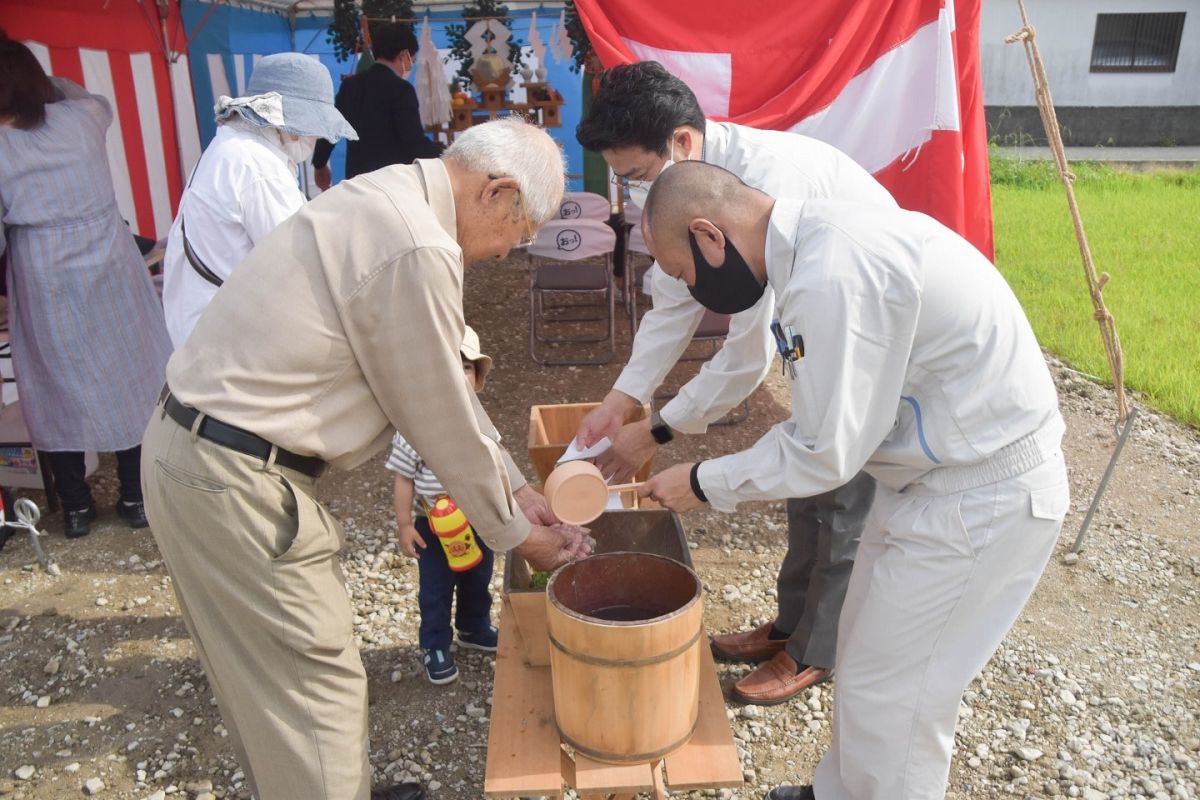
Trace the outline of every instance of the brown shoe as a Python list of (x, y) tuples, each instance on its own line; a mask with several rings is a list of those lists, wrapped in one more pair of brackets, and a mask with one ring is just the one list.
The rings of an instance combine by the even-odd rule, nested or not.
[(747, 704), (760, 705), (774, 705), (786, 702), (806, 689), (824, 682), (831, 676), (831, 670), (808, 666), (797, 673), (798, 663), (785, 651), (781, 651), (734, 685), (733, 695)]
[(751, 663), (759, 663), (772, 658), (786, 647), (788, 639), (771, 639), (770, 635), (773, 629), (773, 621), (750, 631), (712, 636), (711, 641), (711, 649), (715, 658), (724, 661)]

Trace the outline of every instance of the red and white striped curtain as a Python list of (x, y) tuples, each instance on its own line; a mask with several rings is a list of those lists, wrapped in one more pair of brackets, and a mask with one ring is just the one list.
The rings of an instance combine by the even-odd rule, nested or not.
[(115, 114), (107, 141), (108, 156), (119, 209), (136, 233), (156, 239), (167, 235), (187, 173), (200, 155), (200, 146), (186, 52), (173, 61), (168, 58), (171, 46), (185, 51), (176, 4), (166, 22), (158, 17), (155, 3), (140, 3), (136, 0), (8, 0), (0, 9), (0, 24), (11, 38), (25, 42), (50, 75), (65, 77), (110, 100)]

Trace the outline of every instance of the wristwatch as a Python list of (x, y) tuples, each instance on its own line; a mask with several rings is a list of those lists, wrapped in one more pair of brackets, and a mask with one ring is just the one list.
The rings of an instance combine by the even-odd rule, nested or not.
[(663, 419), (659, 411), (656, 410), (652, 412), (650, 419), (650, 432), (655, 441), (660, 445), (665, 444), (673, 440), (674, 434), (671, 428)]

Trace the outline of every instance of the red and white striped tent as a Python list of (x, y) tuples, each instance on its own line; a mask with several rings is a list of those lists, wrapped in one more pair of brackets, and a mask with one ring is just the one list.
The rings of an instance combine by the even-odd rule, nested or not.
[[(136, 0), (108, 0), (104, 2), (80, 2), (76, 0), (9, 0), (0, 7), (0, 24), (11, 38), (26, 42), (49, 74), (69, 78), (113, 103), (114, 122), (106, 143), (119, 209), (136, 233), (155, 239), (167, 235), (182, 188), (182, 174), (199, 157), (200, 149), (185, 43), (178, 25), (178, 3), (163, 3), (168, 11), (162, 16), (158, 4)], [(182, 51), (176, 58), (168, 57), (171, 51)]]
[[(111, 101), (115, 118), (106, 143), (119, 209), (134, 231), (149, 238), (163, 238), (169, 230), (187, 174), (198, 159), (202, 148), (188, 55), (190, 42), (203, 25), (193, 24), (185, 31), (180, 0), (3, 0), (0, 4), (0, 26), (10, 38), (26, 42), (49, 74), (68, 78)], [(238, 0), (238, 6), (254, 10), (328, 13), (331, 0)], [(199, 106), (210, 109), (213, 100), (203, 97)], [(212, 63), (199, 65), (207, 73), (212, 71)], [(210, 8), (230, 3), (216, 0)]]

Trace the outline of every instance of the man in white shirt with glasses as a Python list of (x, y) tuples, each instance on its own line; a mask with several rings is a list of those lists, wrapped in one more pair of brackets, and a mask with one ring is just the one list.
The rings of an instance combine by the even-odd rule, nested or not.
[[(830, 198), (895, 208), (894, 199), (870, 174), (838, 149), (807, 136), (706, 121), (693, 92), (657, 62), (642, 62), (609, 69), (576, 136), (584, 147), (599, 152), (639, 206), (654, 179), (674, 163), (695, 160), (721, 166), (760, 190), (789, 199)], [(669, 277), (656, 266), (651, 271), (653, 303), (637, 330), (630, 361), (601, 405), (582, 421), (576, 437), (586, 447), (608, 435), (614, 446), (597, 460), (605, 473), (623, 481), (677, 433), (700, 434), (745, 398), (764, 378), (776, 350), (768, 329), (774, 304), (770, 291), (750, 309), (717, 308), (732, 315), (723, 347), (678, 394), (648, 420), (622, 425), (626, 412), (648, 401), (687, 347), (705, 312), (682, 281)], [(874, 480), (861, 473), (841, 487), (815, 497), (788, 500), (789, 547), (777, 580), (778, 612), (772, 620), (754, 630), (713, 637), (712, 648), (718, 659), (762, 664), (734, 686), (734, 694), (745, 703), (779, 705), (829, 677), (834, 667), (837, 623), (859, 539), (874, 490)]]

